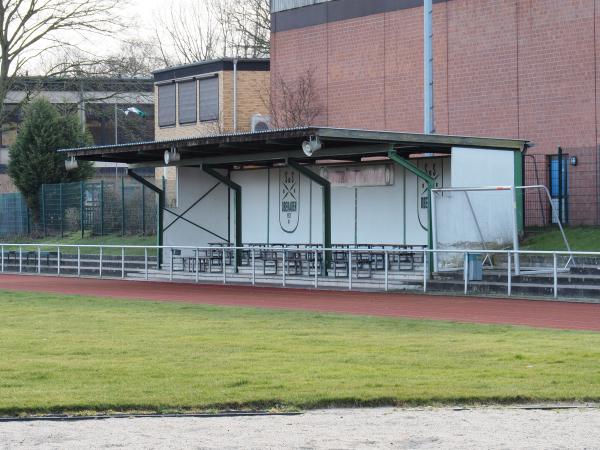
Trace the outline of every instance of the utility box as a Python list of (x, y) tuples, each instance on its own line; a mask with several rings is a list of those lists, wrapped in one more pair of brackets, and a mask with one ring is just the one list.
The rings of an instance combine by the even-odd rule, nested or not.
[(483, 281), (483, 255), (479, 253), (468, 253), (468, 281)]

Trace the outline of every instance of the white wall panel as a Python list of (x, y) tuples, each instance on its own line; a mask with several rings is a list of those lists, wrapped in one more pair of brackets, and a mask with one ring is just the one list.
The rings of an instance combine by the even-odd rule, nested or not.
[[(224, 185), (220, 184), (198, 204), (183, 216), (187, 219), (226, 239), (228, 235), (227, 208), (227, 189)], [(167, 208), (180, 215), (202, 196), (217, 184), (217, 180), (202, 172), (199, 168), (181, 167), (178, 171), (178, 182), (179, 208)], [(179, 218), (164, 234), (164, 245), (171, 246), (204, 246), (214, 242), (223, 242), (219, 238)], [(164, 222), (166, 227), (177, 218), (172, 214), (165, 211)]]
[[(268, 219), (268, 205), (267, 201), (268, 197), (267, 170), (251, 170), (249, 171), (236, 171), (231, 174), (232, 181), (242, 186), (242, 235), (245, 243), (267, 243)], [(231, 228), (232, 237), (235, 229), (235, 224), (232, 219)], [(235, 193), (232, 192), (231, 205), (234, 205)]]
[[(452, 153), (452, 164), (451, 175), (453, 187), (514, 186), (514, 153), (509, 151), (482, 149), (453, 148)], [(465, 194), (461, 192), (453, 192), (437, 198), (437, 210), (436, 231), (439, 248), (461, 247), (466, 248), (481, 248), (481, 241), (474, 217), (469, 207)], [(468, 192), (485, 243), (491, 246), (500, 247), (511, 244), (513, 233), (513, 201), (511, 191)]]
[[(422, 184), (413, 174), (398, 166), (394, 166), (394, 184), (389, 186), (363, 187), (332, 187), (332, 242), (340, 244), (366, 243), (407, 244), (427, 244), (427, 209), (421, 208)], [(322, 244), (324, 223), (322, 193), (322, 188), (302, 175), (299, 179), (298, 225), (293, 232), (285, 232), (280, 223), (280, 168), (232, 172), (232, 180), (241, 185), (243, 193), (242, 214), (244, 243), (309, 243)], [(452, 158), (432, 158), (416, 161), (419, 167), (437, 176), (439, 187), (467, 183), (471, 185), (491, 184), (512, 184), (514, 171), (511, 152), (479, 151), (455, 149)], [(186, 218), (226, 238), (228, 213), (227, 188), (222, 184), (187, 214)], [(218, 182), (197, 168), (179, 168), (179, 207), (174, 211), (180, 214)], [(443, 222), (445, 235), (439, 236), (442, 240), (454, 234), (462, 239), (472, 239), (466, 233), (469, 217), (466, 213), (465, 204), (455, 195), (444, 194), (443, 200), (449, 199), (438, 212), (438, 226)], [(206, 245), (219, 239), (181, 220), (165, 233), (165, 245)], [(488, 199), (475, 197), (474, 204), (480, 209), (490, 235), (503, 235), (511, 218), (498, 217)], [(233, 240), (235, 227), (234, 196), (231, 192), (231, 218), (229, 234)], [(167, 213), (165, 223), (169, 223), (174, 217)]]

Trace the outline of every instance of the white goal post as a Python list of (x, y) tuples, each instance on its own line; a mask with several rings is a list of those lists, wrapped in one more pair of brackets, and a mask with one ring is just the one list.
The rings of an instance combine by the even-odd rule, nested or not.
[[(572, 261), (571, 248), (567, 239), (564, 229), (548, 188), (543, 185), (532, 185), (530, 186), (492, 186), (470, 187), (460, 187), (440, 188), (432, 189), (432, 205), (433, 239), (433, 248), (434, 252), (433, 259), (434, 269), (436, 272), (439, 268), (438, 253), (437, 255), (438, 246), (437, 229), (438, 231), (437, 218), (438, 213), (437, 206), (437, 196), (444, 193), (458, 192), (463, 192), (471, 216), (472, 216), (478, 236), (482, 246), (480, 250), (484, 253), (488, 250), (484, 234), (469, 194), (471, 192), (488, 192), (511, 191), (512, 213), (512, 237), (514, 253), (514, 269), (516, 276), (522, 273), (521, 269), (519, 249), (518, 212), (517, 191), (521, 191), (539, 189), (543, 190), (548, 198), (553, 217), (558, 225), (567, 250), (570, 256), (565, 267), (566, 269)], [(488, 253), (483, 262), (489, 261), (490, 265), (492, 263)]]

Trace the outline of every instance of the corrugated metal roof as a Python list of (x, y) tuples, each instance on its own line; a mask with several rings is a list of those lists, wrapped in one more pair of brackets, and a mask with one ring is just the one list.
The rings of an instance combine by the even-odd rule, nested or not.
[(168, 140), (59, 150), (70, 156), (83, 160), (99, 161), (143, 165), (163, 165), (163, 153), (167, 150), (177, 149), (181, 157), (178, 165), (203, 163), (210, 164), (217, 162), (232, 164), (270, 159), (307, 159), (302, 150), (302, 142), (312, 137), (318, 137), (323, 144), (316, 157), (309, 156), (308, 159), (346, 159), (359, 156), (386, 156), (390, 148), (410, 154), (437, 153), (449, 153), (453, 147), (477, 148), (494, 150), (521, 151), (530, 146), (529, 142), (523, 140), (439, 135), (322, 127), (300, 127), (248, 133), (229, 133)]

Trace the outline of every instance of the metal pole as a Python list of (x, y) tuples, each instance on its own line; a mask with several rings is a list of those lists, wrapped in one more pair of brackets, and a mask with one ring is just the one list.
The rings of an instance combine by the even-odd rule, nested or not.
[(124, 177), (122, 177), (121, 180), (121, 204), (122, 208), (121, 215), (121, 235), (124, 236), (125, 234), (125, 194), (124, 181)]
[[(352, 290), (352, 252), (349, 248), (348, 253), (348, 287), (351, 292)], [(357, 269), (358, 271), (358, 266)]]
[(19, 273), (22, 273), (22, 247), (19, 247)]
[(434, 108), (433, 63), (433, 0), (424, 0), (424, 134), (430, 134), (435, 132), (434, 121)]
[(424, 249), (423, 252), (423, 262), (424, 266), (423, 273), (423, 291), (427, 293), (427, 288), (428, 270), (427, 272), (428, 266), (427, 267), (428, 258), (428, 254), (426, 249)]
[(385, 291), (387, 292), (389, 288), (388, 283), (388, 267), (389, 263), (388, 258), (388, 251), (386, 250), (384, 250), (384, 254), (385, 262), (384, 260), (385, 268)]
[(148, 280), (148, 250), (145, 246), (144, 251), (144, 258), (145, 276), (145, 280)]
[(104, 234), (104, 180), (101, 180), (100, 195), (100, 233), (102, 237)]
[(1, 260), (0, 263), (0, 270), (3, 274), (4, 270), (4, 247), (3, 244), (0, 248), (0, 256)]
[(121, 250), (121, 278), (125, 278), (125, 247), (122, 247)]
[(39, 247), (36, 249), (38, 250), (37, 255), (37, 271), (39, 275), (41, 272), (41, 248)]
[(60, 230), (61, 238), (64, 237), (64, 232), (63, 215), (64, 217), (63, 210), (63, 183), (59, 183), (59, 201), (60, 221)]
[(222, 253), (222, 264), (223, 280), (223, 284), (226, 284), (227, 280), (226, 279), (226, 248), (224, 245)]
[[(115, 145), (118, 145), (118, 116), (117, 103), (115, 99), (114, 108), (114, 141)], [(115, 190), (117, 185), (118, 179), (118, 163), (115, 163)]]
[(282, 273), (283, 287), (287, 286), (286, 285), (286, 251), (284, 247), (283, 251), (282, 264)]
[(557, 263), (557, 254), (553, 252), (553, 286), (554, 298), (557, 299), (558, 297), (558, 284)]
[(468, 292), (468, 254), (466, 251), (464, 254), (464, 294), (466, 295)]
[(196, 248), (195, 255), (195, 280), (197, 284), (199, 281), (199, 255), (200, 249), (198, 248)]
[(81, 237), (83, 240), (84, 236), (85, 226), (84, 221), (85, 217), (84, 216), (84, 183), (82, 180), (80, 183), (80, 209), (81, 231)]
[(59, 245), (57, 248), (57, 273), (59, 277), (61, 273), (60, 267), (61, 263), (61, 251)]
[(42, 207), (42, 215), (43, 229), (44, 237), (46, 237), (47, 233), (46, 219), (45, 208), (45, 186), (43, 183), (41, 187)]
[(103, 252), (103, 248), (101, 245), (99, 248), (99, 277), (102, 278), (102, 266)]
[(141, 218), (142, 226), (142, 236), (145, 236), (145, 232), (146, 228), (145, 223), (145, 185), (142, 184), (141, 190), (142, 190), (141, 204), (142, 214)]
[(319, 251), (317, 247), (315, 247), (314, 252), (314, 287), (317, 288), (318, 288), (318, 255)]
[(508, 274), (507, 282), (508, 296), (511, 296), (512, 292), (512, 264), (511, 255), (510, 251), (508, 252), (507, 253), (507, 263), (508, 261), (507, 268), (507, 276)]
[(77, 276), (80, 277), (81, 275), (81, 257), (80, 252), (81, 254), (80, 248), (81, 247), (77, 246)]
[(513, 186), (511, 190), (513, 205), (513, 240), (515, 264), (515, 275), (520, 275), (520, 259), (519, 248), (518, 225), (517, 197), (517, 189)]
[(437, 272), (438, 268), (438, 257), (435, 251), (437, 248), (438, 235), (437, 234), (437, 192), (431, 192), (431, 202), (430, 209), (431, 207), (432, 239), (432, 244), (431, 248), (433, 252), (432, 258), (433, 272)]
[(170, 248), (170, 255), (171, 253), (170, 263), (169, 280), (172, 281), (173, 279), (173, 248)]
[(255, 250), (253, 247), (251, 251), (252, 253), (251, 257), (252, 259), (252, 283), (253, 287), (256, 283), (255, 276)]

